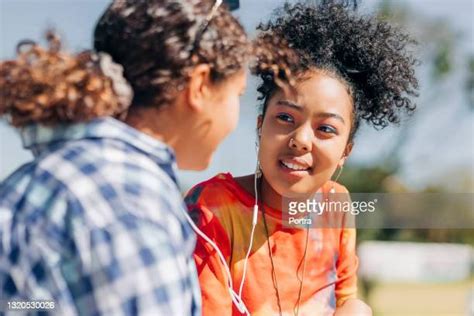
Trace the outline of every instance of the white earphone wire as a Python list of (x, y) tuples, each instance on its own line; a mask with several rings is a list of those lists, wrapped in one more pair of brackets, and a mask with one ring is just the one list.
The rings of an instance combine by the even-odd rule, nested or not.
[(233, 289), (233, 284), (231, 275), (230, 270), (228, 266), (224, 256), (217, 245), (197, 227), (189, 215), (185, 211), (185, 216), (192, 228), (196, 233), (212, 246), (217, 253), (220, 260), (224, 267), (224, 271), (226, 272), (228, 284), (228, 288), (232, 301), (239, 311), (244, 314), (250, 315), (249, 311), (243, 302), (240, 296)]
[(227, 276), (228, 288), (232, 301), (239, 311), (243, 314), (250, 315), (250, 314), (242, 299), (242, 293), (246, 275), (247, 269), (247, 265), (251, 250), (252, 250), (254, 235), (256, 226), (258, 219), (258, 191), (257, 186), (259, 166), (259, 162), (257, 157), (257, 169), (254, 176), (254, 183), (255, 203), (253, 209), (252, 222), (252, 226), (249, 245), (247, 253), (245, 258), (242, 279), (239, 288), (239, 293), (236, 293), (233, 288), (232, 278), (229, 266), (228, 266), (224, 256), (217, 245), (203, 232), (199, 229), (190, 217), (188, 213), (185, 212), (185, 216), (190, 225), (195, 232), (207, 242), (208, 242), (217, 253), (220, 260), (224, 267), (224, 270)]
[[(249, 245), (247, 253), (244, 262), (243, 273), (242, 278), (239, 289), (239, 296), (241, 297), (245, 280), (247, 269), (247, 265), (249, 256), (252, 249), (255, 230), (258, 219), (258, 196), (257, 183), (258, 179), (257, 176), (257, 172), (256, 170), (254, 177), (254, 183), (255, 203), (253, 209), (252, 226)], [(259, 163), (257, 163), (257, 170), (259, 167)]]

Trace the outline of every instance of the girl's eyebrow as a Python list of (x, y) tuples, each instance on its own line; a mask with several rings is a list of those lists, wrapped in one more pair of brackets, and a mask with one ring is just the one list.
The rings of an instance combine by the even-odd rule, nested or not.
[(278, 105), (290, 107), (295, 109), (301, 112), (305, 111), (304, 110), (304, 107), (301, 105), (300, 105), (288, 100), (279, 100), (277, 103)]
[(315, 116), (326, 118), (333, 118), (337, 119), (343, 123), (344, 125), (345, 123), (345, 122), (343, 118), (339, 114), (328, 112), (322, 112), (320, 113), (319, 113)]
[[(300, 105), (288, 100), (278, 100), (277, 105), (290, 107), (302, 112), (304, 111), (304, 106)], [(334, 118), (340, 121), (344, 124), (345, 124), (343, 117), (338, 114), (329, 112), (323, 112), (316, 114), (317, 117), (328, 118)]]

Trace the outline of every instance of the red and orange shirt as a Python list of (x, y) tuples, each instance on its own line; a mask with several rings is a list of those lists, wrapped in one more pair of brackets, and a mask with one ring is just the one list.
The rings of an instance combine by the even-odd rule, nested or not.
[[(269, 239), (266, 233), (261, 211), (259, 214), (242, 294), (243, 301), (252, 315), (279, 315), (280, 307), (283, 315), (292, 315), (298, 300), (302, 270), (301, 265), (304, 255), (307, 234), (309, 234), (306, 257), (306, 266), (299, 306), (299, 315), (332, 315), (336, 307), (349, 298), (356, 298), (358, 259), (355, 252), (355, 244), (356, 236), (354, 228), (290, 228), (282, 223), (281, 211), (263, 205), (269, 232)], [(188, 193), (186, 200), (191, 216), (202, 231), (218, 245), (230, 268), (234, 290), (238, 292), (243, 273), (244, 262), (250, 239), (254, 197), (236, 182), (231, 174), (221, 174), (196, 186)], [(194, 255), (199, 276), (203, 303), (203, 315), (241, 315), (233, 304), (227, 288), (227, 276), (215, 250), (199, 236)], [(321, 189), (324, 194), (334, 187), (338, 193), (347, 192), (344, 187), (333, 182), (327, 182)], [(272, 253), (275, 270), (273, 278), (269, 247)], [(280, 299), (278, 303), (276, 286)]]

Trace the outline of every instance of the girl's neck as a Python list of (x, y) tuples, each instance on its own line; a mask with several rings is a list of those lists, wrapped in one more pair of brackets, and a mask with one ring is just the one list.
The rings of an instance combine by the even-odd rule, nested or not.
[[(265, 205), (277, 210), (281, 210), (283, 206), (283, 199), (284, 197), (274, 190), (270, 184), (267, 181), (263, 175), (260, 180), (259, 191), (259, 200)], [(292, 197), (291, 200), (300, 201), (304, 201), (313, 197), (317, 192), (312, 193), (314, 194), (309, 194), (306, 196)], [(289, 196), (286, 202), (288, 202)]]
[(168, 123), (173, 122), (177, 120), (170, 119), (168, 111), (161, 111), (158, 109), (141, 107), (137, 107), (130, 110), (125, 122), (136, 129), (148, 135), (165, 143), (171, 147), (176, 151), (177, 147), (179, 144), (179, 136), (177, 132), (173, 133)]
[(280, 210), (282, 206), (282, 196), (274, 190), (271, 186), (267, 181), (263, 175), (261, 178), (260, 191), (261, 197), (261, 201), (266, 205), (274, 209)]

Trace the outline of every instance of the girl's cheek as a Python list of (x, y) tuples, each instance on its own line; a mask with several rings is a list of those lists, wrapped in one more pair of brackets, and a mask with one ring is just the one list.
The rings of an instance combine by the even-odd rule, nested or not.
[(226, 129), (229, 134), (232, 131), (237, 127), (239, 116), (240, 111), (240, 107), (239, 98), (235, 99), (232, 99), (227, 102), (227, 106), (223, 108), (227, 109), (226, 110), (224, 114), (227, 116), (227, 120), (225, 126)]

